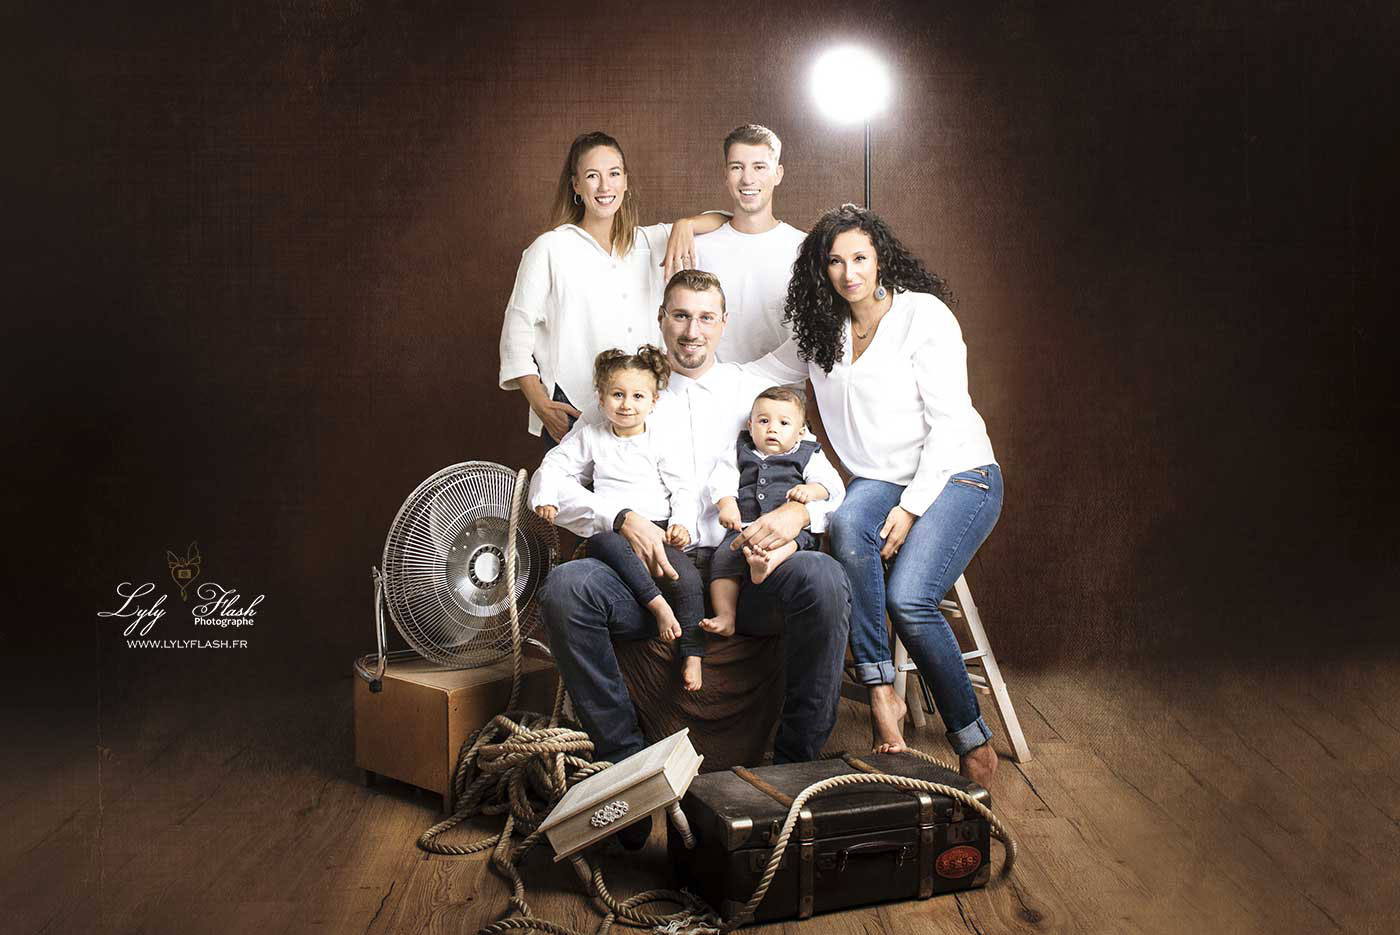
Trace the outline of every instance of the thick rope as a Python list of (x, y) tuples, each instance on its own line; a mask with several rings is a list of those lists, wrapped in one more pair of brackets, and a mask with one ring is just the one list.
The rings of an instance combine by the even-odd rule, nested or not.
[[(517, 865), (541, 837), (538, 827), (570, 785), (613, 765), (605, 761), (592, 761), (593, 744), (586, 733), (560, 724), (566, 694), (561, 680), (550, 716), (516, 710), (522, 683), (523, 658), (518, 609), (515, 597), (517, 561), (515, 544), (527, 475), (522, 469), (518, 474), (509, 517), (505, 580), (510, 594), (510, 619), (513, 666), (509, 708), (467, 739), (459, 753), (452, 786), (457, 805), (453, 815), (425, 830), (416, 843), (420, 849), (439, 855), (462, 856), (491, 850), (490, 864), (510, 883), (509, 910), (520, 914), (487, 924), (477, 935), (495, 935), (509, 931), (536, 931), (556, 935), (583, 935), (575, 930), (534, 916), (525, 898), (525, 887)], [(601, 869), (579, 854), (574, 859), (591, 882), (595, 897), (605, 911), (596, 935), (607, 935), (614, 923), (651, 928), (665, 935), (724, 935), (750, 921), (772, 883), (800, 812), (809, 799), (830, 789), (862, 784), (884, 784), (911, 791), (936, 792), (956, 799), (990, 822), (992, 835), (1003, 842), (1005, 854), (998, 880), (1006, 878), (1014, 864), (1018, 846), (997, 817), (979, 801), (953, 786), (888, 774), (855, 774), (829, 778), (805, 788), (793, 801), (755, 893), (737, 916), (725, 921), (707, 904), (688, 892), (654, 888), (619, 902), (606, 887)], [(443, 844), (436, 838), (477, 814), (506, 816), (501, 832), (467, 845)], [(683, 907), (679, 912), (664, 914), (643, 913), (638, 907), (664, 902)], [(911, 748), (908, 753), (951, 770), (949, 764)], [(517, 846), (512, 841), (517, 833), (524, 837)]]

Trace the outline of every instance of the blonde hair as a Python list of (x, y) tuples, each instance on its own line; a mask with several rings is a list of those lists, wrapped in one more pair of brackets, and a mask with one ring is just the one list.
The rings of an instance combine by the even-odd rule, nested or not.
[(766, 146), (773, 153), (773, 160), (774, 164), (780, 164), (782, 144), (778, 136), (770, 129), (761, 125), (753, 124), (738, 126), (726, 136), (723, 146), (725, 160), (728, 161), (730, 148), (737, 143)]
[[(616, 151), (621, 159), (624, 175), (627, 176), (626, 158), (620, 145), (613, 137), (600, 131), (590, 131), (575, 138), (565, 158), (555, 195), (549, 229), (565, 224), (580, 224), (585, 214), (585, 209), (577, 197), (573, 187), (579, 161), (585, 154), (598, 147), (607, 147)], [(618, 255), (623, 256), (631, 251), (635, 230), (639, 223), (639, 214), (631, 180), (628, 175), (628, 188), (623, 194), (621, 204), (613, 216), (610, 237), (611, 244)]]
[(593, 379), (596, 392), (602, 397), (613, 374), (622, 370), (636, 370), (649, 373), (654, 377), (657, 393), (666, 388), (671, 372), (671, 368), (664, 354), (659, 348), (649, 344), (640, 346), (634, 355), (616, 348), (601, 352), (595, 360)]

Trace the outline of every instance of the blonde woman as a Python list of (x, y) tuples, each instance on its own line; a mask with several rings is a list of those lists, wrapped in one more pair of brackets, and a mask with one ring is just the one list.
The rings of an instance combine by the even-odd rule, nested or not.
[(500, 335), (500, 388), (521, 390), (530, 406), (529, 432), (560, 440), (580, 413), (574, 404), (591, 399), (593, 360), (604, 350), (660, 343), (657, 315), (665, 282), (676, 269), (694, 266), (694, 235), (717, 229), (727, 218), (721, 212), (642, 227), (622, 148), (612, 136), (596, 131), (577, 136), (566, 155), (555, 195), (551, 226), (524, 251)]

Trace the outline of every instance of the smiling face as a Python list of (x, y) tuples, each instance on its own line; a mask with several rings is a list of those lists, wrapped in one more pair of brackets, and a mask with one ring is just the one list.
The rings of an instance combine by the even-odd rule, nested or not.
[(766, 144), (736, 143), (730, 145), (726, 158), (726, 188), (734, 203), (735, 212), (750, 215), (760, 215), (771, 211), (773, 191), (781, 182), (784, 168), (778, 164), (773, 152)]
[(618, 436), (625, 437), (638, 434), (644, 430), (646, 419), (656, 403), (657, 397), (656, 376), (649, 371), (629, 368), (616, 370), (609, 377), (599, 399), (600, 407)]
[(675, 371), (688, 376), (696, 376), (708, 369), (713, 362), (714, 354), (724, 330), (726, 315), (724, 310), (722, 294), (716, 288), (698, 291), (679, 286), (672, 288), (660, 313), (659, 322), (670, 362)]
[(621, 205), (627, 188), (627, 178), (622, 156), (616, 149), (608, 146), (597, 146), (583, 153), (578, 160), (573, 179), (573, 189), (582, 201), (586, 220), (609, 221)]
[(878, 274), (879, 270), (877, 253), (868, 235), (859, 229), (851, 229), (838, 234), (833, 240), (827, 263), (827, 274), (836, 293), (852, 305), (869, 298), (879, 284)]
[(757, 449), (765, 454), (780, 454), (791, 449), (801, 438), (805, 422), (802, 408), (792, 401), (758, 398), (753, 406), (749, 423), (749, 430)]

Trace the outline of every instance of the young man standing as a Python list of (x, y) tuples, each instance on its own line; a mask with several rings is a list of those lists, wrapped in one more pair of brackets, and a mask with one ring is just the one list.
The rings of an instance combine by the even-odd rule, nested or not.
[(806, 234), (774, 217), (773, 192), (782, 181), (781, 140), (767, 127), (751, 124), (736, 128), (725, 138), (726, 187), (733, 203), (733, 219), (715, 231), (696, 238), (697, 268), (716, 274), (720, 281), (728, 304), (728, 323), (718, 349), (719, 361), (743, 364), (761, 357), (784, 343), (791, 334), (783, 321), (783, 309), (791, 268)]

